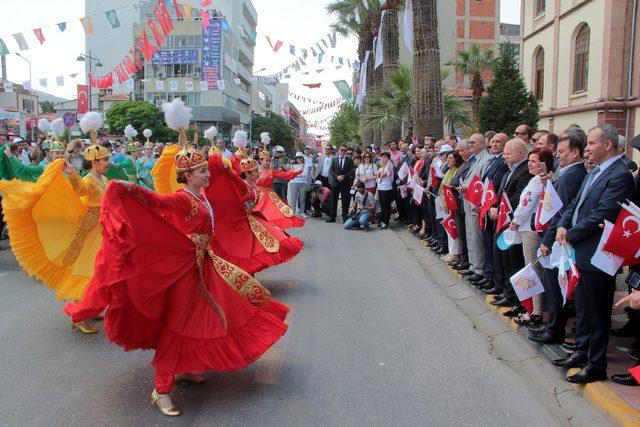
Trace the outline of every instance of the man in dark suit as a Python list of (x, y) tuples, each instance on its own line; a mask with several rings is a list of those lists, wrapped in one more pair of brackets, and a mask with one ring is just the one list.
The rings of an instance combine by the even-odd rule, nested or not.
[(577, 319), (576, 328), (577, 344), (575, 353), (569, 357), (553, 361), (567, 368), (585, 366), (579, 372), (566, 378), (571, 383), (587, 383), (607, 379), (607, 360), (606, 356), (615, 287), (615, 277), (601, 271), (591, 264), (591, 259), (597, 249), (602, 233), (601, 226), (605, 219), (614, 223), (620, 211), (619, 203), (632, 196), (634, 186), (633, 177), (618, 152), (618, 133), (612, 125), (602, 124), (590, 130), (588, 136), (588, 145), (591, 155), (597, 166), (585, 179), (579, 193), (563, 214), (558, 223), (556, 238), (558, 242), (571, 244), (575, 250), (576, 265), (581, 274), (581, 280), (574, 293)]
[[(489, 148), (490, 154), (494, 157), (489, 164), (485, 173), (481, 178), (483, 182), (487, 179), (491, 181), (494, 189), (499, 189), (501, 183), (503, 178), (509, 169), (503, 158), (503, 153), (504, 147), (509, 138), (505, 133), (499, 133), (494, 135), (489, 144)], [(477, 286), (487, 292), (493, 289), (496, 294), (498, 291), (494, 289), (494, 264), (493, 260), (495, 228), (496, 224), (487, 214), (485, 229), (483, 231), (483, 239), (485, 255), (485, 260), (483, 268), (486, 282), (478, 282)]]
[[(552, 184), (564, 206), (549, 222), (548, 228), (543, 237), (540, 249), (544, 256), (548, 255), (555, 240), (557, 224), (563, 213), (577, 195), (587, 173), (583, 161), (583, 154), (587, 138), (585, 132), (578, 128), (569, 128), (562, 134), (557, 146), (557, 155), (559, 163), (558, 179)], [(548, 269), (544, 268), (541, 279), (545, 290), (545, 299), (549, 320), (543, 332), (539, 334), (533, 333), (528, 337), (533, 341), (547, 344), (554, 343), (560, 343), (564, 342), (566, 324), (568, 319), (565, 312), (563, 299), (558, 280), (558, 269)]]
[(329, 175), (329, 183), (332, 192), (331, 217), (325, 222), (335, 222), (337, 214), (337, 207), (338, 199), (341, 198), (342, 208), (342, 214), (343, 222), (347, 221), (351, 197), (350, 192), (355, 176), (355, 165), (352, 159), (347, 156), (347, 146), (342, 144), (339, 148), (339, 155), (332, 159)]
[[(527, 157), (529, 148), (521, 138), (513, 138), (504, 146), (503, 157), (510, 170), (504, 176), (497, 193), (498, 201), (505, 194), (514, 210), (518, 206), (520, 195), (532, 177), (528, 170)], [(494, 241), (494, 284), (496, 289), (501, 291), (490, 304), (502, 307), (514, 306), (513, 310), (517, 310), (519, 303), (509, 279), (514, 274), (524, 267), (524, 258), (521, 244), (513, 245), (505, 251), (498, 249), (495, 240), (498, 236), (497, 232)], [(499, 209), (494, 207), (489, 210), (490, 219), (497, 221)]]

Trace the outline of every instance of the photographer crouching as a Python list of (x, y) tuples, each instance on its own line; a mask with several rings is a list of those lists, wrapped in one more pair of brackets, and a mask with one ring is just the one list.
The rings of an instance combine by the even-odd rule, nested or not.
[(367, 191), (363, 182), (359, 181), (356, 185), (356, 192), (352, 201), (350, 209), (350, 216), (344, 224), (344, 228), (348, 230), (363, 227), (365, 231), (369, 231), (369, 226), (373, 215), (375, 211), (375, 197), (371, 192)]

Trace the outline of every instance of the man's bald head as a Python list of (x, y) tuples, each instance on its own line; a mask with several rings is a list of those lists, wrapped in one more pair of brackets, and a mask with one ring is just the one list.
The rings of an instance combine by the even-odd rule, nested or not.
[(518, 138), (513, 138), (507, 142), (504, 148), (504, 159), (507, 164), (511, 166), (525, 159), (526, 159), (528, 152), (527, 145), (522, 139)]
[(498, 155), (502, 153), (505, 145), (509, 139), (508, 135), (504, 133), (498, 133), (494, 135), (490, 142), (490, 150), (493, 155)]
[(469, 149), (472, 155), (476, 155), (484, 151), (486, 147), (484, 135), (479, 133), (475, 133), (470, 136), (469, 141)]

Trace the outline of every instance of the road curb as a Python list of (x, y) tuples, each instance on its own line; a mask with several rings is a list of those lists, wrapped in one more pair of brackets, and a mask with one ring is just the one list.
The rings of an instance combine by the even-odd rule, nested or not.
[[(574, 390), (609, 419), (616, 424), (625, 427), (640, 426), (640, 411), (638, 411), (613, 391), (603, 382), (596, 382), (584, 385), (571, 384)], [(510, 309), (503, 307), (497, 307), (490, 304), (491, 296), (485, 296), (484, 299), (490, 311), (496, 314), (515, 332), (519, 333), (523, 328), (514, 321), (514, 319), (503, 316), (502, 314)], [(524, 338), (527, 343), (549, 359), (549, 353), (545, 351), (543, 346), (536, 345), (531, 342), (525, 336)], [(445, 265), (456, 277), (463, 281), (463, 276), (457, 271)], [(567, 374), (572, 374), (578, 371), (578, 369), (572, 369)], [(467, 283), (472, 288), (474, 287)]]

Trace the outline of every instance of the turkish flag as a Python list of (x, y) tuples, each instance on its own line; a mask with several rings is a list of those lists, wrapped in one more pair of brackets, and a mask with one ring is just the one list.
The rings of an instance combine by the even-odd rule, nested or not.
[(464, 199), (468, 201), (472, 206), (478, 207), (481, 205), (484, 189), (483, 183), (475, 174), (465, 194)]
[(450, 214), (441, 221), (442, 224), (446, 231), (453, 240), (457, 239), (458, 237), (458, 233), (457, 226), (455, 222), (455, 216), (454, 212), (450, 212)]
[(314, 84), (303, 84), (303, 86), (305, 86), (311, 89), (318, 88), (322, 87), (321, 86), (321, 83), (316, 83)]
[(88, 112), (89, 104), (89, 89), (88, 85), (77, 85), (77, 114), (84, 114)]
[(179, 19), (181, 19), (183, 18), (183, 14), (181, 10), (180, 9), (180, 5), (179, 5), (177, 0), (173, 0), (174, 9), (176, 13), (176, 17)]
[(567, 285), (565, 301), (570, 299), (574, 291), (580, 280), (580, 274), (577, 268), (574, 263), (570, 259), (570, 267), (568, 277), (568, 283)]
[(434, 165), (432, 164), (430, 168), (431, 183), (431, 187), (434, 188), (438, 186), (439, 182), (439, 178), (436, 172), (436, 169)]
[(458, 208), (458, 204), (456, 200), (455, 196), (453, 192), (453, 187), (448, 185), (444, 185), (443, 188), (445, 206), (448, 210), (452, 211), (456, 211)]
[(632, 261), (629, 265), (640, 263), (640, 217), (634, 215), (624, 204), (608, 239), (603, 248), (604, 251), (608, 252), (621, 257), (628, 261)]
[(496, 233), (500, 233), (509, 224), (511, 220), (509, 214), (513, 211), (511, 206), (509, 200), (504, 193), (502, 195), (497, 222), (496, 229)]
[(480, 210), (485, 213), (488, 212), (491, 207), (498, 202), (498, 199), (495, 190), (494, 186), (491, 180), (487, 179), (485, 181), (484, 189), (481, 201), (481, 205)]

